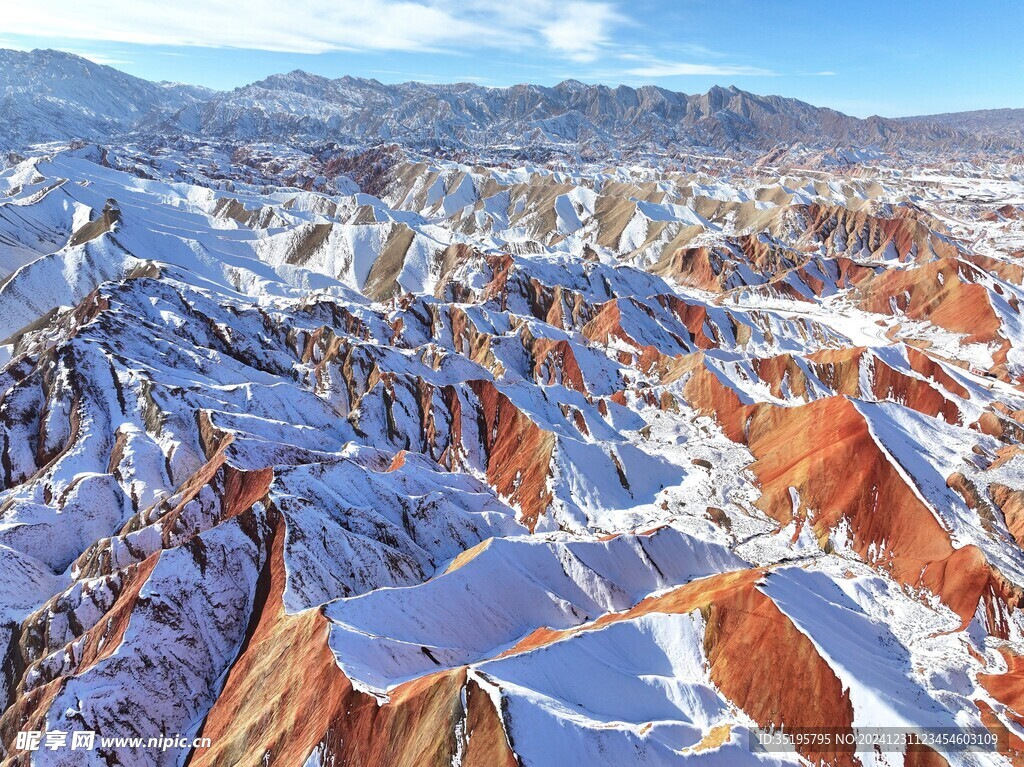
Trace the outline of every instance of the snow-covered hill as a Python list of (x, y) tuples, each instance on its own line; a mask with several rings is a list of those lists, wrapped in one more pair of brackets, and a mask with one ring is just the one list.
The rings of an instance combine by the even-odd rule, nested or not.
[(0, 147), (18, 149), (27, 144), (77, 139), (100, 140), (134, 129), (154, 113), (176, 110), (212, 95), (212, 91), (194, 86), (152, 83), (72, 54), (52, 50), (16, 51), (0, 49)]
[[(82, 146), (27, 158), (0, 172), (0, 650), (3, 659), (2, 765), (474, 765), (1013, 764), (1023, 750), (1024, 552), (1024, 185), (1004, 164), (832, 173), (764, 166), (713, 175), (634, 165), (568, 169), (416, 161), (380, 152), (334, 159), (375, 194), (343, 176), (311, 178), (315, 157), (263, 147), (229, 157), (206, 144)], [(865, 732), (872, 727), (970, 728), (1000, 734), (1001, 751), (834, 752), (809, 743), (779, 754), (750, 749), (755, 733), (784, 726)], [(93, 730), (101, 737), (209, 737), (210, 747), (153, 749), (127, 741), (92, 751), (18, 748), (17, 731)]]

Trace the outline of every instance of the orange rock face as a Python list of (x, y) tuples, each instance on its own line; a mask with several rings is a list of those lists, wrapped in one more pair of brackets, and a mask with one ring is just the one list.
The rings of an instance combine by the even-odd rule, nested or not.
[(910, 586), (923, 585), (938, 595), (963, 619), (965, 628), (981, 603), (988, 615), (990, 629), (998, 635), (1005, 631), (1002, 613), (1019, 602), (1019, 590), (1007, 586), (975, 546), (954, 549), (949, 534), (871, 436), (866, 421), (847, 398), (831, 398), (793, 409), (762, 407), (750, 418), (747, 441), (758, 460), (752, 467), (764, 492), (757, 505), (781, 523), (809, 524), (821, 543), (843, 521), (850, 526), (851, 544), (860, 556), (888, 570), (896, 579)]
[(282, 601), (286, 577), (283, 558), (283, 523), (279, 523), (272, 538), (270, 556), (260, 580), (259, 596), (246, 642), (226, 678), (222, 692), (203, 723), (200, 733), (214, 744), (209, 749), (197, 750), (189, 763), (194, 766), (255, 764), (268, 759), (277, 764), (303, 764), (314, 750), (328, 763), (394, 766), (413, 764), (448, 766), (457, 752), (462, 754), (466, 765), (513, 765), (517, 763), (508, 746), (501, 719), (489, 697), (460, 669), (429, 675), (396, 688), (385, 703), (355, 689), (338, 666), (328, 645), (329, 623), (317, 609), (286, 615)]
[(479, 399), (481, 414), (479, 426), (481, 440), (487, 452), (488, 480), (502, 495), (518, 503), (523, 511), (523, 521), (531, 530), (552, 499), (547, 484), (554, 441), (553, 436), (543, 431), (534, 423), (503, 394), (487, 382), (472, 382), (471, 386)]
[(949, 258), (910, 269), (889, 271), (873, 280), (863, 288), (862, 306), (870, 312), (890, 313), (897, 309), (913, 319), (926, 320), (953, 332), (966, 335), (968, 341), (987, 342), (996, 339), (1001, 324), (992, 307), (987, 290), (977, 282), (976, 267)]
[[(850, 731), (853, 715), (849, 696), (826, 661), (821, 657), (810, 640), (756, 587), (765, 572), (749, 570), (708, 578), (644, 601), (622, 613), (604, 616), (581, 630), (598, 631), (612, 624), (655, 613), (680, 614), (700, 611), (706, 623), (704, 645), (711, 681), (763, 728), (831, 728), (838, 732)], [(505, 654), (528, 652), (573, 635), (582, 629), (558, 632), (540, 628)], [(807, 747), (800, 753), (815, 764), (856, 765), (851, 750), (823, 752)]]

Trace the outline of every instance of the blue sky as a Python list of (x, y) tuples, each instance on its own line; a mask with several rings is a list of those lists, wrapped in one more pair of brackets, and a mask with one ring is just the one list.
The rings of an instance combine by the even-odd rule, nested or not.
[(714, 84), (732, 85), (758, 93), (790, 96), (857, 115), (897, 116), (998, 107), (1024, 107), (1023, 3), (1019, 0), (844, 0), (450, 0), (89, 0), (24, 0), (5, 9), (0, 26), (0, 47), (24, 48), (49, 47), (72, 51), (148, 79), (188, 82), (224, 89), (297, 68), (333, 77), (349, 74), (393, 82), (412, 80), (432, 82), (469, 81), (495, 86), (526, 82), (553, 84), (568, 78), (613, 85), (654, 83), (675, 90), (701, 93)]

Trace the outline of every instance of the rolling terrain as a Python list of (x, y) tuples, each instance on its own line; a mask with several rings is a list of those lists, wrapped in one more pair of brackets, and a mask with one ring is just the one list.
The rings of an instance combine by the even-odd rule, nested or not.
[[(120, 107), (82, 88), (70, 108), (54, 83), (6, 95), (9, 111), (62, 109), (55, 135), (32, 133), (47, 120), (5, 127), (11, 146), (0, 179), (0, 765), (438, 765), (1013, 765), (1024, 756), (1024, 177), (1012, 156), (971, 146), (969, 159), (927, 145), (961, 139), (936, 128), (914, 156), (885, 153), (886, 124), (836, 116), (829, 126), (854, 144), (878, 130), (878, 153), (786, 143), (756, 127), (771, 108), (783, 114), (786, 135), (823, 115), (725, 89), (696, 98), (565, 85), (500, 95), (497, 111), (478, 114), (464, 86), (420, 87), (423, 101), (457, 119), (445, 142), (518, 141), (555, 98), (569, 101), (601, 142), (646, 141), (649, 120), (756, 151), (757, 163), (698, 152), (660, 162), (457, 159), (421, 151), (444, 120), (419, 114), (405, 141), (368, 121), (359, 148), (320, 147), (280, 135), (356, 129), (347, 99), (366, 90), (412, 109), (420, 103), (400, 87), (291, 74), (227, 94), (123, 81)], [(758, 733), (822, 726), (850, 735), (881, 726), (994, 732), (998, 753), (935, 748), (861, 752), (806, 743), (775, 753), (751, 747)], [(92, 731), (109, 742), (89, 751), (18, 747), (19, 731)], [(209, 738), (209, 746), (152, 749), (131, 738)], [(297, 101), (257, 119), (253, 88)], [(546, 122), (538, 146), (591, 144)], [(628, 100), (641, 95), (700, 118), (645, 108), (630, 121)], [(723, 115), (750, 108), (742, 126)]]

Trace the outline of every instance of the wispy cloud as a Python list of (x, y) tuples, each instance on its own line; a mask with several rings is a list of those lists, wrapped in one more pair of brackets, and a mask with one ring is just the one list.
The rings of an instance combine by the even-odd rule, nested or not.
[[(587, 78), (586, 70), (601, 68), (603, 78), (632, 83), (691, 76), (730, 77), (777, 76), (780, 72), (706, 46), (699, 41), (680, 40), (654, 45), (646, 40), (651, 36), (635, 34), (643, 21), (629, 17), (627, 0), (304, 0), (298, 3), (283, 3), (279, 0), (249, 0), (241, 6), (234, 0), (182, 0), (160, 3), (149, 0), (90, 0), (88, 14), (80, 13), (80, 0), (34, 0), (5, 9), (4, 35), (34, 37), (43, 29), (49, 39), (64, 41), (67, 49), (103, 64), (126, 64), (131, 54), (108, 50), (109, 44), (152, 46), (158, 53), (177, 56), (183, 47), (228, 48), (284, 53), (377, 52), (438, 53), (466, 57), (518, 54), (514, 69), (528, 68), (534, 60), (550, 75), (554, 61), (560, 60), (577, 77)], [(425, 81), (451, 78), (425, 74), (413, 76)], [(474, 74), (459, 79), (480, 81)]]
[(30, 46), (27, 46), (17, 41), (0, 37), (0, 48), (12, 50), (23, 51), (29, 50)]
[(89, 60), (97, 64), (111, 66), (117, 66), (131, 64), (131, 60), (116, 53), (112, 54), (99, 53), (85, 50), (65, 49), (68, 52)]
[[(98, 64), (111, 66), (124, 65), (132, 63), (121, 51), (103, 53), (90, 50), (61, 46), (61, 50), (74, 54)], [(28, 51), (31, 47), (17, 41), (0, 37), (0, 48), (21, 51)]]
[(402, 78), (408, 81), (413, 81), (427, 83), (442, 83), (457, 82), (478, 83), (482, 84), (490, 81), (489, 78), (473, 75), (440, 76), (434, 73), (412, 72), (400, 70), (374, 69), (369, 72), (374, 75), (381, 75)]
[(597, 58), (599, 50), (610, 42), (610, 30), (616, 25), (627, 22), (610, 4), (577, 1), (565, 3), (558, 8), (555, 18), (541, 26), (540, 31), (550, 47), (560, 54), (574, 61), (589, 62)]
[(556, 56), (575, 61), (591, 61), (612, 38), (614, 25), (628, 23), (610, 2), (595, 0), (519, 0), (326, 0), (304, 0), (300, 3), (283, 3), (278, 0), (249, 0), (242, 5), (233, 0), (179, 0), (173, 3), (114, 0), (92, 0), (85, 14), (79, 0), (35, 0), (4, 9), (4, 33), (37, 37), (42, 29), (53, 39), (116, 42), (145, 45), (229, 48), (312, 54), (340, 51), (459, 51), (467, 48), (544, 49)]
[(657, 62), (625, 70), (625, 74), (635, 77), (644, 78), (657, 78), (687, 76), (778, 76), (778, 72), (764, 68), (745, 65), (715, 64), (706, 64), (687, 62)]

